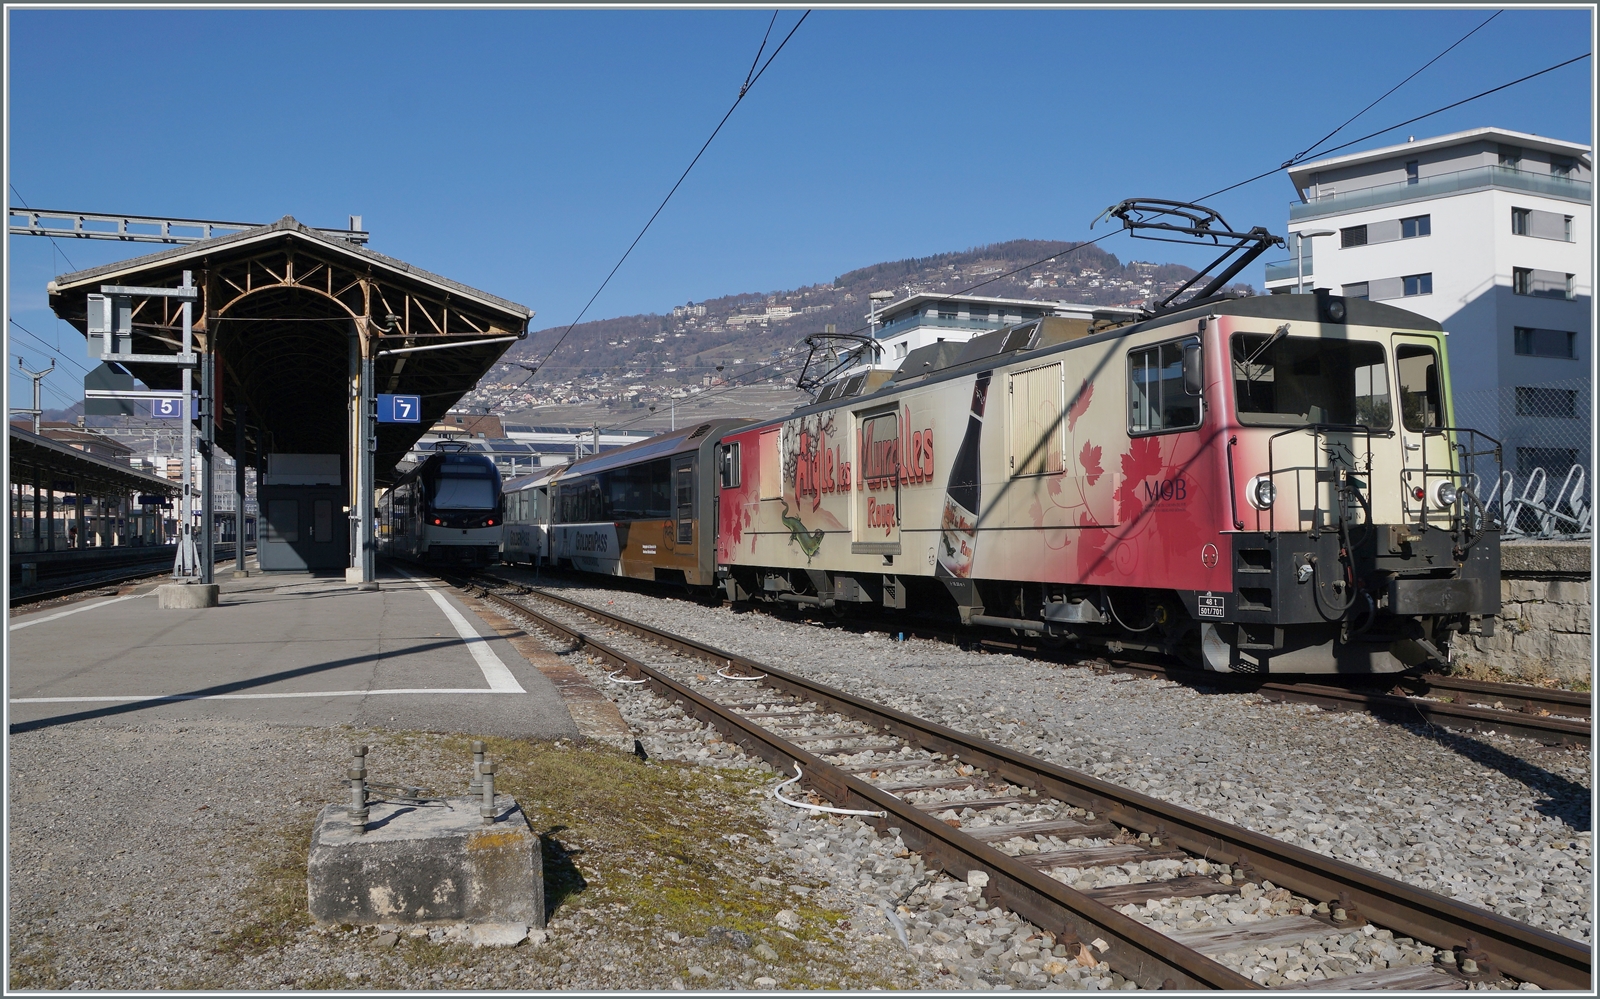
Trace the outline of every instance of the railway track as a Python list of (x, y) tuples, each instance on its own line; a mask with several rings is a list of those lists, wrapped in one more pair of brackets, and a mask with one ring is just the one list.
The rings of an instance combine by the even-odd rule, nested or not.
[[(916, 717), (683, 636), (674, 635), (547, 592), (526, 589), (516, 600), (479, 583), (483, 598), (604, 660), (783, 772), (793, 767), (810, 790), (835, 804), (874, 814), (879, 831), (898, 827), (902, 840), (936, 867), (984, 888), (987, 898), (1028, 919), (1089, 961), (1104, 960), (1126, 978), (1148, 988), (1247, 989), (1262, 987), (1237, 969), (1239, 952), (1265, 946), (1298, 947), (1309, 940), (1330, 954), (1382, 926), (1396, 942), (1437, 948), (1437, 957), (1300, 984), (1321, 990), (1374, 989), (1428, 990), (1529, 982), (1544, 988), (1589, 989), (1592, 957), (1585, 945), (1538, 929)], [(1299, 905), (1299, 912), (1217, 928), (1166, 933), (1120, 910), (1187, 897), (1262, 896)], [(1079, 891), (1045, 873), (1066, 867), (1081, 870), (1164, 859), (1189, 861), (1198, 874)], [(685, 675), (620, 646), (637, 641), (714, 666), (717, 677)], [(991, 818), (1011, 805), (1053, 806), (1044, 820), (1006, 823)], [(579, 615), (625, 637), (606, 641), (570, 622)], [(930, 803), (911, 800), (929, 794), (946, 796)], [(962, 789), (979, 796), (951, 800)]]
[[(152, 553), (150, 557), (122, 567), (108, 567), (99, 571), (82, 573), (51, 581), (48, 589), (33, 589), (19, 593), (13, 589), (8, 607), (15, 608), (90, 591), (113, 587), (170, 574), (175, 552), (167, 547), (163, 553)], [(232, 547), (219, 545), (216, 560), (217, 564), (234, 561)]]
[[(1589, 746), (1592, 732), (1592, 694), (1527, 685), (1479, 681), (1437, 674), (1424, 674), (1383, 677), (1329, 677), (1308, 681), (1292, 681), (1198, 671), (1169, 661), (1160, 655), (1101, 655), (1086, 661), (1082, 653), (1064, 652), (1018, 636), (1002, 636), (897, 623), (891, 625), (851, 622), (851, 626), (893, 632), (915, 637), (1020, 654), (1050, 662), (1159, 678), (1182, 684), (1259, 695), (1273, 701), (1314, 704), (1327, 710), (1360, 711), (1400, 723), (1418, 723), (1460, 731), (1503, 734), (1536, 740), (1547, 745)], [(506, 577), (496, 577), (518, 587), (526, 584)], [(583, 581), (594, 586), (592, 576)]]

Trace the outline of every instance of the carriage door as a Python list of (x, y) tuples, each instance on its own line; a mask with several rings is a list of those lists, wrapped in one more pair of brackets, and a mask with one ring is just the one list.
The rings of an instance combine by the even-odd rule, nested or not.
[[(1431, 337), (1396, 334), (1393, 339), (1399, 394), (1399, 434), (1402, 445), (1402, 481), (1407, 523), (1421, 521), (1424, 505), (1428, 504), (1427, 514), (1431, 520), (1448, 520), (1448, 513), (1431, 505), (1431, 491), (1438, 482), (1448, 477), (1452, 467), (1449, 436), (1436, 430), (1447, 425), (1443, 392), (1443, 374), (1438, 341)], [(1419, 488), (1424, 493), (1420, 500), (1415, 493)]]
[(858, 414), (858, 453), (855, 460), (860, 488), (853, 496), (854, 531), (851, 552), (890, 555), (900, 554), (900, 463), (899, 412), (898, 408)]
[(691, 544), (694, 540), (695, 459), (692, 455), (678, 459), (675, 463), (673, 475), (678, 544)]

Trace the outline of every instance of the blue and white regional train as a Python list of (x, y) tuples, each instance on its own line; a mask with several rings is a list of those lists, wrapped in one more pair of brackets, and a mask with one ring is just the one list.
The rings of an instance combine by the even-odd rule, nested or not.
[(394, 486), (379, 497), (379, 548), (384, 555), (427, 562), (485, 565), (498, 561), (503, 532), (504, 506), (500, 473), (486, 455), (461, 451), (434, 453), (398, 479)]

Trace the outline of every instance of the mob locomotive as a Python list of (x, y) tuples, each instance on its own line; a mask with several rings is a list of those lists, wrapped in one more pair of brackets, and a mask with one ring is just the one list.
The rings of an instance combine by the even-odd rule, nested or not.
[(418, 561), (481, 565), (497, 561), (504, 528), (504, 506), (499, 471), (488, 456), (468, 451), (437, 451), (401, 477), (377, 498), (380, 548), (384, 554)]
[(776, 420), (708, 423), (592, 458), (523, 485), (545, 497), (518, 505), (510, 531), (537, 521), (549, 538), (531, 557), (584, 570), (718, 587), (732, 601), (781, 601), (842, 611), (853, 604), (945, 612), (963, 623), (1035, 633), (1050, 639), (1168, 652), (1210, 670), (1255, 673), (1393, 672), (1447, 662), (1453, 635), (1491, 632), (1499, 604), (1499, 533), (1466, 487), (1479, 460), (1499, 460), (1498, 443), (1452, 422), (1445, 334), (1437, 323), (1393, 306), (1320, 293), (1206, 301), (1112, 329), (1054, 316), (1008, 327), (959, 345), (940, 343), (912, 351), (896, 371), (863, 371), (825, 387), (817, 402)]

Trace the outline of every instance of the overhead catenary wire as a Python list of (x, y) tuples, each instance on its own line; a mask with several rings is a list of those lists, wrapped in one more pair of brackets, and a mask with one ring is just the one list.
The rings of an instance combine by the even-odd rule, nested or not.
[(1299, 161), (1309, 155), (1317, 148), (1424, 71), (1468, 39), (1500, 15), (1504, 11), (1496, 11), (1449, 46), (1376, 99), (1328, 133), (1311, 144), (1284, 164), (1285, 167)]
[[(77, 266), (70, 259), (60, 247), (54, 234), (47, 236), (56, 250), (74, 271), (78, 270)], [(32, 211), (31, 207), (18, 191), (13, 184), (8, 182), (8, 186), (21, 204), (27, 211)]]
[[(538, 363), (541, 368), (561, 346), (633, 251), (743, 100), (787, 44), (810, 13), (807, 9), (766, 61), (741, 87), (739, 94), (680, 176), (578, 315)], [(760, 50), (765, 50), (765, 36)], [(758, 50), (757, 61), (761, 57)]]
[(1306, 153), (1284, 164), (1200, 197), (1195, 201), (1203, 201), (1276, 174), (1302, 161), (1312, 155), (1325, 156), (1384, 134), (1474, 101), (1555, 71), (1589, 57), (1592, 53), (1587, 52), (1543, 69), (1417, 116), (1386, 127), (1336, 146), (1313, 153)]

